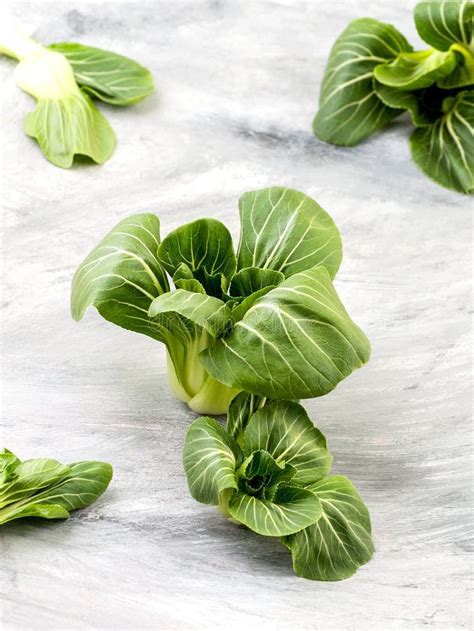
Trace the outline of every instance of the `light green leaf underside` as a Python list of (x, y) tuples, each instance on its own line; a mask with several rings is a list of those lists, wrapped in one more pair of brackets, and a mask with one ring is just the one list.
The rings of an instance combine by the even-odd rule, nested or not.
[(316, 267), (290, 277), (283, 283), (258, 300), (235, 326), (231, 334), (201, 354), (201, 359), (209, 373), (216, 379), (228, 385), (271, 398), (296, 399), (320, 396), (330, 391), (344, 378), (368, 360), (370, 353), (370, 345), (364, 334), (350, 319), (333, 287), (328, 273), (324, 267)]
[(437, 84), (440, 88), (449, 89), (470, 86), (474, 85), (474, 47), (468, 48), (462, 45), (456, 44), (452, 44), (451, 49), (457, 55), (457, 64), (452, 73), (438, 80)]
[(457, 57), (453, 51), (442, 52), (433, 49), (421, 51), (402, 53), (392, 62), (377, 66), (374, 71), (374, 76), (380, 83), (403, 90), (412, 90), (425, 88), (431, 85), (441, 78), (451, 74), (455, 67), (457, 62)]
[(318, 264), (325, 266), (332, 278), (336, 273), (342, 260), (342, 247), (339, 232), (330, 216), (311, 198), (296, 190), (280, 187), (273, 187), (245, 193), (239, 200), (241, 231), (238, 253), (238, 269), (254, 267), (279, 271), (287, 277)]
[(235, 479), (237, 448), (233, 440), (219, 423), (210, 417), (203, 417), (193, 422), (188, 431), (185, 441), (183, 457), (183, 462), (190, 492), (194, 499), (205, 504), (218, 505), (221, 493), (227, 489), (237, 489), (237, 484)]
[(55, 460), (49, 459), (33, 459), (21, 462), (15, 468), (15, 476), (0, 486), (0, 509), (9, 504), (29, 497), (38, 491), (56, 482), (69, 473), (70, 468)]
[(27, 135), (36, 139), (43, 153), (48, 160), (57, 166), (67, 168), (71, 166), (76, 155), (84, 155), (89, 157), (97, 163), (103, 163), (111, 156), (114, 151), (116, 143), (115, 135), (107, 120), (96, 107), (89, 97), (78, 90), (76, 94), (65, 96), (59, 99), (51, 99), (47, 98), (39, 100), (34, 111), (27, 114), (24, 120), (24, 128)]
[(0, 493), (4, 484), (11, 481), (19, 475), (16, 472), (17, 467), (21, 462), (16, 455), (9, 450), (5, 448), (0, 451)]
[[(235, 271), (236, 263), (231, 236), (226, 227), (219, 221), (212, 219), (200, 219), (179, 227), (168, 234), (161, 244), (159, 250), (159, 258), (164, 268), (173, 276), (182, 263), (186, 264), (192, 272), (204, 269), (208, 275), (215, 276), (221, 273), (229, 282)], [(203, 279), (199, 278), (201, 284)]]
[(377, 96), (373, 88), (372, 80), (375, 67), (397, 57), (400, 52), (413, 50), (406, 39), (391, 25), (368, 18), (353, 20), (337, 40), (332, 48), (324, 76), (320, 96), (320, 107), (313, 124), (314, 133), (323, 140), (334, 144), (345, 145), (354, 145), (366, 138), (375, 131), (387, 124), (402, 112), (386, 106)]
[(230, 290), (230, 295), (238, 297), (241, 296), (249, 297), (254, 293), (270, 286), (274, 287), (279, 285), (285, 278), (284, 274), (275, 270), (267, 269), (262, 269), (253, 267), (243, 269), (236, 273), (232, 279)]
[(52, 44), (49, 48), (64, 55), (71, 65), (77, 82), (84, 90), (101, 100), (116, 105), (129, 105), (139, 102), (154, 91), (154, 84), (152, 75), (147, 69), (136, 62), (128, 58), (110, 51), (74, 43), (61, 43)]
[(446, 94), (435, 86), (415, 91), (405, 91), (384, 85), (374, 79), (374, 89), (381, 100), (391, 107), (395, 107), (409, 111), (411, 115), (414, 126), (425, 126), (433, 124), (442, 114), (441, 106)]
[(244, 453), (248, 454), (259, 449), (268, 451), (277, 462), (291, 465), (297, 470), (293, 480), (304, 485), (318, 480), (329, 472), (332, 461), (331, 455), (327, 448), (325, 439), (322, 433), (315, 427), (302, 406), (294, 402), (288, 401), (270, 401), (261, 409), (255, 412), (246, 426), (244, 437)]
[(413, 158), (417, 165), (430, 177), (445, 187), (462, 192), (468, 193), (474, 190), (474, 92), (463, 91), (447, 102), (444, 109), (449, 109), (436, 123), (428, 127), (421, 127), (415, 130), (410, 139), (410, 145)]
[(246, 392), (241, 392), (233, 399), (229, 407), (227, 418), (227, 432), (240, 443), (240, 438), (248, 423), (251, 417), (265, 402), (265, 398)]
[(466, 0), (432, 0), (434, 1), (421, 2), (416, 5), (414, 13), (415, 24), (420, 37), (430, 45), (440, 50), (448, 50), (452, 43), (457, 42), (469, 47), (472, 43), (474, 12), (474, 3)]
[(124, 328), (142, 333), (160, 341), (167, 340), (168, 329), (161, 323), (155, 322), (147, 316), (150, 305), (156, 297), (168, 290), (168, 282), (157, 256), (159, 244), (159, 220), (154, 214), (138, 214), (130, 217), (118, 223), (85, 259), (76, 272), (72, 283), (71, 308), (74, 319), (80, 320), (88, 306), (94, 305), (104, 318)]
[(241, 492), (236, 493), (229, 499), (228, 509), (231, 516), (258, 534), (269, 536), (281, 536), (299, 531), (318, 520), (321, 514), (321, 506), (319, 501), (313, 493), (303, 488), (291, 487), (280, 487), (273, 501), (264, 500)]
[(157, 296), (151, 304), (149, 311), (149, 316), (154, 319), (159, 319), (160, 315), (168, 313), (176, 313), (186, 318), (195, 324), (204, 328), (213, 336), (217, 337), (225, 333), (232, 321), (230, 309), (226, 306), (224, 302), (214, 297), (205, 295), (200, 293), (195, 293), (180, 289)]
[[(31, 516), (37, 516), (49, 518), (58, 518), (67, 517), (69, 512), (87, 506), (96, 500), (106, 489), (112, 477), (112, 467), (106, 463), (90, 461), (76, 463), (69, 465), (67, 474), (40, 492), (9, 505), (0, 510), (0, 524), (22, 517)], [(53, 509), (51, 505), (57, 507)]]
[(317, 522), (305, 529), (284, 539), (284, 543), (292, 551), (294, 571), (300, 576), (310, 579), (334, 581), (349, 577), (362, 565), (369, 561), (373, 553), (370, 519), (367, 509), (351, 482), (343, 476), (330, 476), (308, 487), (320, 500), (322, 507), (322, 516)]

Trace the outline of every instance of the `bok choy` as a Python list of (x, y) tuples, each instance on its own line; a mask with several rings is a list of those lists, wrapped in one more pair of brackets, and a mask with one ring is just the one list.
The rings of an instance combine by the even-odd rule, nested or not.
[(27, 135), (36, 139), (45, 157), (57, 166), (67, 168), (71, 166), (76, 155), (85, 155), (97, 163), (103, 163), (112, 155), (116, 144), (115, 134), (104, 115), (98, 109), (92, 99), (98, 99), (114, 105), (127, 105), (136, 103), (154, 91), (152, 76), (148, 70), (132, 60), (108, 51), (72, 43), (63, 43), (43, 46), (27, 36), (15, 22), (2, 16), (0, 28), (0, 53), (14, 58), (19, 61), (14, 73), (18, 86), (37, 100), (36, 108), (25, 116), (24, 128)]
[(175, 229), (161, 241), (159, 219), (153, 214), (140, 214), (124, 219), (108, 233), (80, 265), (73, 279), (71, 301), (72, 315), (77, 320), (82, 318), (88, 306), (93, 305), (104, 318), (124, 328), (144, 334), (166, 344), (170, 381), (175, 394), (197, 412), (207, 414), (224, 413), (233, 397), (241, 390), (273, 398), (299, 399), (324, 395), (334, 389), (339, 382), (368, 360), (371, 350), (367, 338), (349, 317), (332, 284), (342, 258), (341, 236), (330, 216), (313, 199), (298, 191), (279, 186), (245, 193), (239, 201), (241, 228), (239, 245), (235, 254), (230, 233), (222, 223), (214, 219), (199, 219)]

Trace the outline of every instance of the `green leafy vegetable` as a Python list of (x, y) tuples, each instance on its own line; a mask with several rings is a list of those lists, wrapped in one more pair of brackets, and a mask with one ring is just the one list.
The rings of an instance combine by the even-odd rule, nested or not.
[(101, 100), (110, 104), (124, 106), (137, 103), (154, 92), (154, 84), (152, 75), (147, 69), (136, 62), (128, 58), (110, 51), (75, 43), (63, 43), (52, 44), (49, 48), (54, 51), (62, 54), (69, 62), (73, 70), (76, 82), (84, 91)]
[[(411, 113), (413, 124), (421, 129), (414, 130), (410, 143), (413, 160), (429, 177), (447, 188), (466, 193), (472, 192), (474, 176), (473, 135), (471, 96), (474, 89), (474, 42), (473, 38), (474, 2), (467, 0), (435, 0), (418, 3), (414, 13), (416, 27), (420, 35), (432, 48), (414, 52), (404, 38), (390, 26), (370, 19), (361, 19), (351, 22), (334, 46), (329, 59), (321, 90), (320, 109), (315, 118), (314, 127), (315, 134), (322, 139), (335, 144), (350, 145), (356, 144), (405, 110)], [(391, 44), (392, 55), (387, 53)]]
[(428, 175), (448, 188), (455, 190), (463, 190), (467, 192), (474, 190), (474, 91), (464, 91), (459, 93), (454, 97), (447, 97), (443, 103), (444, 113), (434, 124), (416, 129), (410, 139), (410, 144), (413, 158), (419, 167)]
[(13, 73), (19, 87), (36, 99), (36, 109), (26, 115), (24, 125), (26, 134), (36, 139), (46, 158), (56, 166), (67, 168), (71, 166), (76, 155), (86, 155), (97, 163), (103, 163), (112, 155), (116, 144), (115, 135), (107, 120), (97, 108), (87, 93), (115, 105), (125, 105), (137, 102), (153, 91), (153, 81), (150, 73), (136, 62), (110, 52), (74, 44), (58, 44), (47, 48), (28, 38), (13, 21), (3, 20), (0, 30), (0, 53), (16, 58), (20, 62)]
[(71, 302), (73, 318), (80, 320), (89, 305), (94, 305), (104, 318), (127, 329), (142, 333), (164, 343), (167, 349), (170, 381), (176, 395), (197, 412), (208, 414), (225, 413), (232, 398), (241, 390), (276, 398), (304, 398), (326, 394), (340, 381), (369, 359), (370, 348), (367, 338), (351, 320), (333, 288), (331, 280), (340, 265), (342, 250), (339, 233), (329, 215), (315, 202), (302, 193), (287, 188), (275, 187), (245, 194), (240, 200), (241, 235), (236, 257), (229, 232), (223, 224), (213, 219), (201, 219), (177, 228), (161, 242), (157, 217), (150, 214), (135, 215), (121, 222), (104, 238), (79, 267), (73, 280)]
[(400, 110), (390, 108), (379, 99), (373, 88), (374, 69), (380, 64), (395, 59), (399, 53), (411, 51), (412, 48), (403, 36), (391, 25), (367, 18), (352, 21), (336, 42), (331, 52), (324, 76), (320, 96), (320, 107), (313, 124), (314, 133), (321, 139), (334, 144), (348, 146), (357, 144), (401, 114)]
[(373, 551), (370, 520), (367, 509), (350, 481), (343, 477), (329, 475), (332, 460), (323, 435), (313, 424), (302, 407), (297, 402), (260, 399), (249, 393), (241, 393), (231, 403), (226, 430), (212, 418), (201, 418), (193, 422), (186, 436), (183, 461), (191, 495), (200, 502), (217, 506), (232, 521), (243, 524), (258, 534), (280, 538), (292, 553), (295, 572), (305, 578), (324, 580), (337, 580), (348, 577), (371, 558)]
[(90, 461), (64, 465), (57, 461), (49, 459), (38, 459), (21, 461), (5, 448), (0, 454), (0, 525), (24, 517), (40, 517), (49, 519), (68, 518), (71, 511), (85, 507), (92, 503), (105, 491), (112, 477), (112, 467), (106, 463)]

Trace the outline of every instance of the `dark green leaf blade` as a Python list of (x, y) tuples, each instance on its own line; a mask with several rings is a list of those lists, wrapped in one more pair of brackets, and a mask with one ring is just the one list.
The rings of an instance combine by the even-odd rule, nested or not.
[(325, 266), (333, 279), (342, 260), (342, 246), (339, 232), (330, 216), (312, 199), (299, 191), (282, 187), (273, 187), (249, 192), (241, 196), (239, 203), (241, 233), (238, 251), (238, 270), (254, 267), (279, 271), (287, 277), (318, 264)]
[(13, 503), (0, 510), (0, 525), (18, 518), (30, 516), (37, 516), (49, 518), (66, 518), (70, 511), (86, 507), (96, 500), (108, 488), (113, 472), (111, 465), (107, 463), (92, 461), (84, 461), (65, 466), (67, 470), (66, 474), (40, 491)]
[(430, 0), (416, 4), (414, 15), (416, 29), (423, 40), (438, 50), (445, 51), (455, 42), (463, 44), (468, 48), (471, 44), (473, 31), (474, 9), (474, 3), (464, 0)]
[(202, 417), (192, 423), (186, 435), (183, 454), (183, 462), (190, 492), (193, 498), (202, 503), (214, 505), (218, 505), (223, 492), (229, 489), (237, 489), (235, 474), (239, 454), (239, 450), (233, 439), (219, 423), (210, 417)]
[(209, 374), (222, 383), (256, 394), (272, 398), (295, 399), (320, 396), (334, 389), (339, 382), (367, 361), (370, 355), (370, 345), (365, 335), (350, 319), (334, 289), (326, 269), (319, 266), (290, 277), (283, 283), (255, 302), (229, 335), (201, 354), (201, 359)]
[(368, 510), (351, 482), (343, 476), (330, 476), (308, 487), (320, 500), (322, 507), (322, 516), (318, 521), (304, 530), (284, 538), (283, 542), (292, 552), (294, 570), (298, 575), (308, 579), (332, 581), (344, 579), (354, 574), (359, 567), (369, 561), (373, 553), (373, 545), (371, 537), (371, 526)]
[(146, 213), (131, 216), (118, 223), (92, 251), (77, 269), (72, 282), (71, 307), (72, 315), (75, 320), (80, 320), (88, 306), (93, 305), (104, 318), (126, 329), (142, 333), (160, 341), (166, 341), (167, 329), (147, 316), (148, 310), (153, 300), (169, 289), (165, 273), (157, 257), (157, 252), (159, 245), (159, 220), (155, 215)]
[(227, 417), (227, 432), (236, 440), (240, 443), (240, 439), (251, 417), (265, 402), (265, 398), (246, 392), (241, 392), (233, 399), (229, 407)]
[(105, 102), (115, 105), (128, 105), (137, 103), (153, 92), (155, 88), (152, 75), (145, 67), (126, 57), (113, 52), (76, 43), (62, 42), (50, 45), (49, 48), (64, 55), (71, 65), (77, 82), (84, 91)]
[(424, 89), (412, 91), (406, 91), (384, 85), (374, 79), (374, 89), (380, 99), (390, 106), (410, 111), (413, 124), (418, 127), (430, 125), (434, 123), (442, 114), (442, 103), (447, 93), (436, 86), (431, 86)]
[(443, 52), (431, 49), (421, 51), (400, 53), (395, 60), (375, 67), (374, 72), (375, 79), (385, 85), (402, 90), (415, 90), (428, 87), (438, 80), (451, 74), (456, 66), (457, 62), (456, 54), (450, 50)]
[(285, 486), (279, 487), (273, 501), (258, 498), (252, 495), (248, 495), (240, 491), (232, 495), (229, 501), (228, 508), (229, 512), (232, 517), (258, 534), (275, 537), (294, 533), (316, 522), (321, 517), (321, 505), (317, 497), (310, 491), (303, 488)]
[[(184, 262), (191, 271), (205, 270), (208, 275), (215, 276), (221, 273), (229, 283), (236, 270), (236, 261), (231, 236), (228, 230), (221, 222), (214, 219), (200, 219), (181, 226), (173, 231), (162, 241), (158, 251), (160, 262), (172, 277)], [(201, 283), (203, 279), (197, 278)]]
[(445, 111), (444, 115), (429, 127), (421, 127), (415, 130), (410, 139), (410, 145), (413, 158), (415, 162), (429, 177), (446, 187), (460, 192), (469, 193), (474, 190), (474, 91), (463, 91), (456, 96), (445, 100), (443, 107)]
[(242, 269), (236, 273), (232, 279), (230, 290), (230, 295), (238, 297), (243, 296), (248, 297), (254, 293), (270, 286), (275, 287), (279, 285), (286, 277), (280, 272), (270, 269), (263, 269), (255, 267), (249, 267)]
[(269, 452), (277, 462), (289, 464), (296, 469), (293, 481), (303, 484), (307, 484), (317, 481), (327, 474), (331, 468), (332, 456), (328, 450), (325, 437), (313, 424), (303, 407), (296, 402), (275, 400), (267, 403), (253, 414), (247, 424), (244, 434), (243, 450), (245, 454), (249, 454), (256, 450), (263, 449)]
[(373, 89), (372, 80), (375, 67), (393, 59), (401, 52), (413, 50), (406, 39), (391, 25), (368, 18), (353, 20), (337, 40), (332, 48), (324, 76), (320, 96), (320, 108), (313, 122), (314, 133), (321, 139), (334, 144), (350, 146), (359, 143), (375, 131), (383, 127), (401, 113), (399, 110), (390, 108), (380, 101)]

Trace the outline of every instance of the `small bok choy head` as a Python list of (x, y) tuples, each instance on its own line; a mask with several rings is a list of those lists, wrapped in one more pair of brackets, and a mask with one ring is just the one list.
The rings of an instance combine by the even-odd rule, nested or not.
[(443, 186), (459, 192), (470, 193), (474, 190), (474, 153), (473, 146), (474, 106), (474, 2), (468, 0), (428, 1), (417, 3), (414, 12), (415, 29), (430, 48), (415, 51), (406, 39), (394, 26), (370, 18), (354, 19), (335, 42), (328, 61), (320, 91), (320, 106), (313, 123), (314, 133), (324, 141), (339, 145), (350, 146), (357, 144), (407, 110), (410, 114), (415, 128), (409, 141), (413, 160), (426, 175)]
[(42, 458), (20, 461), (9, 449), (3, 449), (0, 453), (0, 525), (25, 517), (39, 517), (49, 519), (64, 519), (69, 517), (71, 511), (86, 507), (97, 499), (107, 488), (112, 476), (112, 466), (106, 462), (86, 461), (65, 465), (53, 459)]
[(94, 104), (92, 97), (114, 105), (129, 105), (139, 101), (154, 91), (153, 79), (149, 71), (135, 61), (108, 51), (73, 43), (60, 43), (46, 47), (36, 42), (26, 35), (15, 21), (2, 15), (0, 26), (0, 53), (13, 57), (20, 62), (15, 69), (14, 76), (19, 87), (37, 100), (36, 109), (25, 116), (24, 126), (26, 134), (36, 139), (45, 157), (56, 166), (67, 168), (71, 166), (76, 155), (86, 155), (97, 163), (103, 163), (112, 155), (116, 144), (115, 134), (105, 117)]
[(142, 333), (164, 343), (167, 349), (170, 380), (176, 395), (197, 412), (208, 414), (224, 413), (233, 397), (241, 390), (273, 398), (306, 398), (324, 395), (369, 358), (370, 348), (367, 338), (348, 316), (332, 284), (342, 258), (341, 240), (334, 222), (316, 202), (302, 193), (288, 188), (274, 187), (244, 194), (240, 200), (241, 234), (236, 255), (228, 229), (216, 219), (200, 219), (175, 229), (161, 243), (158, 218), (152, 214), (135, 215), (120, 222), (94, 249), (79, 267), (73, 279), (71, 303), (73, 317), (79, 321), (89, 305), (94, 305), (104, 318), (124, 328)]
[(371, 523), (367, 509), (351, 482), (346, 477), (330, 475), (332, 458), (323, 435), (312, 423), (302, 406), (293, 401), (269, 400), (241, 392), (230, 404), (226, 430), (213, 418), (205, 417), (193, 422), (186, 436), (183, 460), (191, 495), (199, 502), (217, 506), (231, 521), (242, 524), (260, 535), (279, 537), (292, 554), (294, 571), (304, 578), (324, 580), (339, 580), (351, 575), (372, 557)]

